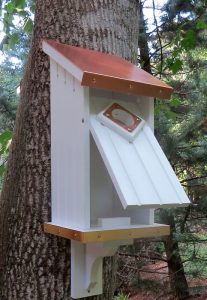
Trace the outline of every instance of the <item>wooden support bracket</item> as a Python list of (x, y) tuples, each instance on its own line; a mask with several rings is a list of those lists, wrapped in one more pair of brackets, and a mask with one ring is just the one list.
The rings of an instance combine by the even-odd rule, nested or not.
[(128, 240), (126, 241), (116, 241), (99, 243), (95, 243), (85, 244), (75, 241), (71, 241), (71, 297), (75, 299), (97, 295), (102, 294), (103, 286), (102, 281), (103, 257), (113, 256), (121, 245), (133, 244), (133, 240)]

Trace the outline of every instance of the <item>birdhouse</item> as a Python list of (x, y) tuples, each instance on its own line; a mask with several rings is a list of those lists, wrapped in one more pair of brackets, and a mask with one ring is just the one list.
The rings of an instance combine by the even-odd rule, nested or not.
[(153, 133), (154, 105), (154, 97), (165, 99), (170, 98), (172, 88), (134, 65), (117, 56), (63, 44), (44, 39), (42, 47), (44, 52), (50, 57), (51, 121), (51, 161), (52, 191), (52, 221), (43, 225), (45, 232), (66, 238), (71, 239), (71, 298), (78, 298), (102, 294), (102, 260), (104, 256), (113, 256), (119, 246), (132, 243), (133, 239), (169, 235), (169, 226), (154, 223), (154, 208), (181, 206), (189, 204), (189, 200)]

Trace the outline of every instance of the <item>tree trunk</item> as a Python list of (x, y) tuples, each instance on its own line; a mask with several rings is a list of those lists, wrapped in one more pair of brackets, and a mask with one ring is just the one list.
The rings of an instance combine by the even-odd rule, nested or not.
[[(50, 141), (49, 80), (49, 61), (47, 56), (40, 50), (41, 38), (50, 38), (61, 42), (99, 50), (105, 52), (113, 53), (135, 62), (137, 55), (138, 33), (138, 0), (43, 0), (36, 0), (36, 9), (34, 30), (31, 48), (25, 73), (21, 88), (21, 100), (17, 115), (15, 132), (11, 148), (0, 204), (0, 300), (25, 300), (29, 299), (44, 300), (70, 299), (70, 242), (64, 239), (44, 234), (42, 224), (50, 220)], [(114, 277), (111, 271), (113, 258), (107, 260), (105, 271), (104, 295), (92, 299), (112, 299), (112, 292)]]
[(163, 212), (164, 219), (163, 220), (166, 224), (170, 225), (171, 229), (171, 234), (167, 238), (165, 242), (165, 249), (167, 257), (168, 267), (170, 279), (171, 288), (173, 292), (174, 292), (177, 299), (182, 300), (180, 299), (185, 299), (189, 296), (188, 285), (185, 275), (183, 264), (180, 256), (178, 243), (174, 235), (176, 232), (174, 216), (173, 214), (168, 214)]
[(139, 61), (142, 68), (142, 69), (151, 74), (152, 74), (151, 66), (150, 61), (150, 55), (149, 51), (147, 35), (146, 30), (146, 25), (144, 17), (143, 8), (143, 3), (141, 2), (139, 6), (139, 39), (138, 44), (140, 52), (140, 56)]

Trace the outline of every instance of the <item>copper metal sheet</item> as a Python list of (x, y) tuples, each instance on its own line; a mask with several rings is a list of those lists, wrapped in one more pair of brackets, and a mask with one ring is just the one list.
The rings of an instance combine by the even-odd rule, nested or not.
[(81, 85), (86, 86), (133, 94), (162, 98), (160, 99), (169, 99), (174, 89), (163, 82), (141, 69), (127, 61), (115, 55), (106, 54), (101, 52), (59, 43), (52, 40), (43, 40), (70, 61), (83, 72)]

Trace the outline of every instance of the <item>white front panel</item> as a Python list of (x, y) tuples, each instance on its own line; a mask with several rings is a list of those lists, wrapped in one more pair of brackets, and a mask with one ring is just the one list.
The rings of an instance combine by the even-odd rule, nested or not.
[[(130, 217), (132, 224), (154, 224), (154, 209), (135, 206), (124, 209), (119, 197), (99, 151), (92, 137), (91, 138), (90, 152), (91, 158), (91, 189), (90, 187), (91, 195), (91, 226), (97, 226), (98, 218), (126, 217)], [(153, 129), (153, 108), (154, 102), (152, 98), (142, 97), (142, 98), (132, 95), (128, 95), (102, 90), (92, 89), (90, 92), (90, 114), (95, 115), (107, 107), (110, 103), (119, 101), (120, 105), (126, 105), (135, 104), (137, 109), (132, 112), (138, 114), (148, 122), (149, 126)]]
[(51, 60), (51, 161), (52, 183), (52, 222), (56, 223), (60, 225), (77, 226), (81, 228), (88, 228), (90, 225), (90, 178), (89, 151), (89, 138), (88, 117), (89, 113), (88, 94), (87, 96), (88, 89), (81, 87), (78, 81), (57, 64)]

